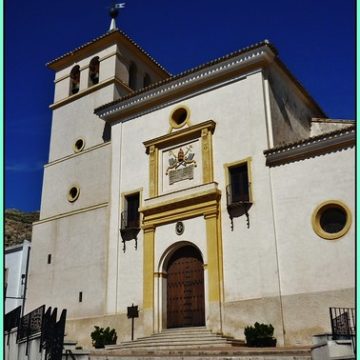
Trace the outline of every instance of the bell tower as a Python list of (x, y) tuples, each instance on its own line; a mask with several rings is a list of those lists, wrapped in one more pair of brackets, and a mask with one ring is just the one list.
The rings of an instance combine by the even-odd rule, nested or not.
[[(117, 29), (115, 21), (117, 9), (112, 9), (110, 13), (111, 17), (111, 27), (106, 33), (49, 62), (46, 66), (55, 72), (54, 88), (54, 100), (50, 107), (52, 111), (52, 123), (48, 163), (44, 167), (40, 220), (33, 225), (32, 245), (34, 249), (29, 270), (29, 287), (27, 310), (31, 310), (45, 303), (49, 306), (67, 308), (69, 318), (104, 315), (106, 290), (106, 252), (109, 230), (109, 211), (111, 179), (111, 150), (113, 141), (121, 141), (121, 139), (111, 139), (111, 129), (94, 113), (94, 109), (169, 77), (169, 73), (122, 31)], [(44, 265), (51, 254), (51, 264)]]

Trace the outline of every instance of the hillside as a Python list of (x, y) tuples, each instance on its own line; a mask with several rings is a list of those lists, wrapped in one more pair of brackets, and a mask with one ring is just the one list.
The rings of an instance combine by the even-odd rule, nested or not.
[(4, 232), (5, 248), (11, 246), (15, 245), (20, 244), (25, 240), (31, 241), (32, 227), (32, 223), (39, 220), (39, 212), (23, 212), (19, 210), (15, 209), (5, 209), (5, 228)]

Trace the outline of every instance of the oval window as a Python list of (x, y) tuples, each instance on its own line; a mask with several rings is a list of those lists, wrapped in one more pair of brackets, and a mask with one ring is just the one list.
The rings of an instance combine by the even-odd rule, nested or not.
[(76, 140), (74, 144), (74, 151), (75, 153), (79, 152), (83, 150), (85, 145), (85, 141), (81, 138), (80, 138)]
[(184, 107), (179, 107), (173, 111), (170, 117), (170, 125), (174, 128), (180, 128), (186, 124), (189, 118), (190, 113), (188, 109)]
[(71, 188), (68, 193), (68, 197), (67, 197), (69, 202), (73, 202), (77, 200), (79, 196), (80, 190), (78, 186), (75, 186), (71, 187)]

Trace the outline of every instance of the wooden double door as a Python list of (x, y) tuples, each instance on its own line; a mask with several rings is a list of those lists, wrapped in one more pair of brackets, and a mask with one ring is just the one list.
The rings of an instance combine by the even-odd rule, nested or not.
[(200, 252), (192, 246), (184, 246), (176, 251), (169, 260), (167, 272), (167, 328), (195, 326), (201, 326), (205, 325), (205, 312), (204, 289), (204, 278), (203, 261)]

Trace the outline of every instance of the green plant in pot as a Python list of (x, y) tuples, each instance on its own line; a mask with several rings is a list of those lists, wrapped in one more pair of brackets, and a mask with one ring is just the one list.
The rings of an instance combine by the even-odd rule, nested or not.
[(109, 345), (116, 344), (117, 336), (115, 329), (110, 329), (110, 327), (104, 328), (106, 329), (98, 327), (100, 326), (95, 326), (94, 325), (95, 329), (91, 334), (92, 344), (95, 348), (103, 348), (106, 346), (104, 345)]
[(245, 336), (247, 345), (251, 347), (276, 347), (276, 338), (273, 338), (274, 328), (270, 323), (269, 325), (256, 322), (253, 326), (247, 326), (244, 331)]

